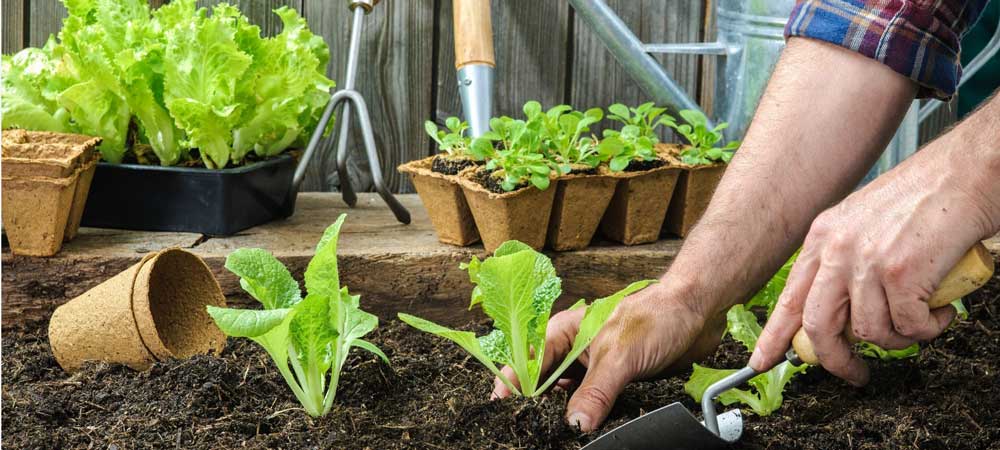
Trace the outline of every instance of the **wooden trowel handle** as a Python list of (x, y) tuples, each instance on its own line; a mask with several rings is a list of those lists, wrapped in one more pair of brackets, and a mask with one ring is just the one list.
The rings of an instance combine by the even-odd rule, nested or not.
[[(994, 272), (994, 261), (991, 254), (982, 243), (977, 243), (961, 259), (942, 280), (937, 289), (927, 302), (931, 309), (948, 306), (951, 302), (974, 291), (989, 281)], [(795, 335), (792, 341), (792, 347), (802, 362), (815, 366), (818, 362), (811, 340), (801, 327)], [(849, 338), (853, 339), (853, 335), (849, 334)]]
[(490, 4), (490, 0), (453, 0), (453, 10), (455, 53), (455, 60), (456, 70), (470, 64), (484, 64), (493, 67), (495, 62)]

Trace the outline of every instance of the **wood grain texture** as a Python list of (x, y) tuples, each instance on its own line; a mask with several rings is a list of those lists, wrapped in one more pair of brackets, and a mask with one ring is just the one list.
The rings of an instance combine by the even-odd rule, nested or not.
[[(574, 17), (575, 40), (572, 45), (573, 51), (570, 97), (571, 104), (578, 109), (597, 107), (605, 108), (612, 103), (622, 103), (631, 106), (649, 101), (650, 98), (626, 72), (581, 18)], [(704, 23), (702, 2), (647, 0), (607, 0), (608, 4), (644, 43), (680, 43), (701, 41)], [(655, 59), (665, 67), (668, 74), (693, 98), (699, 98), (700, 55), (655, 55)], [(668, 141), (672, 140), (672, 133), (668, 130), (663, 130), (660, 137)]]
[[(536, 99), (546, 108), (565, 102), (565, 88), (567, 79), (569, 8), (567, 0), (493, 0), (491, 6), (492, 10), (496, 67), (494, 86), (494, 115), (521, 116), (523, 103)], [(461, 116), (462, 112), (455, 69), (454, 30), (451, 21), (453, 13), (451, 0), (441, 0), (439, 17), (444, 19), (440, 26), (439, 52), (437, 60), (437, 91), (436, 118), (442, 122), (447, 116)]]
[(493, 45), (492, 16), (490, 8), (491, 0), (453, 0), (453, 26), (455, 30), (455, 51), (456, 57), (455, 64), (456, 70), (468, 64), (480, 64), (495, 65), (495, 55)]
[[(424, 134), (422, 124), (432, 110), (433, 97), (429, 87), (433, 85), (434, 0), (382, 1), (364, 20), (356, 88), (367, 101), (384, 178), (389, 188), (397, 192), (414, 192), (409, 178), (397, 173), (396, 168), (399, 164), (425, 156), (429, 147), (429, 138)], [(328, 72), (335, 81), (342, 83), (346, 66), (352, 15), (343, 1), (307, 0), (305, 6), (306, 16), (313, 31), (323, 36), (331, 47), (332, 58)], [(334, 190), (339, 184), (336, 169), (335, 145), (329, 145), (326, 152), (321, 152), (311, 161), (302, 190)], [(357, 120), (353, 120), (349, 146), (353, 188), (358, 191), (370, 190), (372, 185)], [(335, 142), (333, 135), (327, 142)]]
[[(50, 258), (13, 257), (6, 248), (2, 256), (2, 315), (4, 328), (47, 319), (55, 307), (77, 296), (135, 263), (146, 253), (170, 247), (186, 248), (204, 258), (219, 280), (224, 292), (234, 305), (248, 304), (235, 276), (223, 268), (225, 257), (236, 248), (255, 247), (267, 249), (286, 264), (299, 281), (323, 231), (342, 211), (348, 213), (338, 249), (342, 282), (362, 297), (366, 309), (387, 319), (402, 310), (449, 324), (463, 324), (476, 316), (468, 311), (468, 297), (471, 291), (468, 275), (457, 266), (475, 256), (486, 257), (482, 246), (456, 247), (438, 243), (426, 213), (416, 195), (401, 195), (400, 200), (414, 214), (411, 225), (400, 225), (376, 195), (361, 193), (357, 208), (347, 209), (336, 193), (309, 193), (299, 195), (296, 213), (289, 219), (254, 228), (228, 238), (205, 238), (195, 234), (134, 232), (83, 228), (75, 240), (66, 244), (57, 256)], [(566, 301), (607, 295), (635, 280), (660, 276), (680, 248), (680, 240), (663, 240), (654, 244), (630, 247), (601, 243), (586, 250), (551, 254), (562, 281)]]
[(28, 36), (27, 45), (33, 47), (42, 47), (48, 39), (50, 35), (57, 35), (61, 27), (62, 19), (66, 17), (68, 13), (60, 0), (31, 0), (27, 3), (28, 7)]
[(2, 36), (0, 36), (0, 40), (2, 40), (2, 53), (7, 54), (12, 54), (24, 48), (26, 32), (25, 25), (25, 10), (26, 0), (3, 0), (0, 3), (0, 15), (2, 15), (2, 22), (0, 22), (0, 27), (2, 27)]

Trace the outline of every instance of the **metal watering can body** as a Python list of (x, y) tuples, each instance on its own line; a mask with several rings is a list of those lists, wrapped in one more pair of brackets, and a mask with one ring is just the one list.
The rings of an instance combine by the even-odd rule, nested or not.
[[(669, 76), (650, 54), (655, 53), (698, 54), (717, 57), (711, 114), (706, 114), (714, 122), (728, 122), (729, 126), (724, 132), (726, 139), (742, 139), (747, 129), (784, 45), (784, 28), (795, 4), (795, 0), (720, 0), (716, 3), (717, 39), (714, 43), (649, 44), (641, 42), (603, 0), (569, 0), (579, 16), (604, 43), (617, 60), (653, 100), (675, 109), (701, 109)], [(919, 100), (914, 102), (893, 139), (875, 166), (864, 179), (864, 184), (890, 169), (917, 151), (920, 123), (943, 103), (929, 100), (921, 109)], [(966, 80), (1000, 49), (1000, 33), (996, 34), (982, 51), (965, 69), (962, 80)]]

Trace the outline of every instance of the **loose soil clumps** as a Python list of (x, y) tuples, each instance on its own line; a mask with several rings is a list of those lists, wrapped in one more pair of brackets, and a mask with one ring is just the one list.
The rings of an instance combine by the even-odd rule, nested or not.
[[(201, 449), (240, 448), (437, 449), (578, 449), (599, 434), (581, 434), (563, 422), (568, 393), (557, 391), (537, 399), (488, 400), (493, 383), (487, 371), (455, 345), (391, 320), (374, 332), (370, 339), (387, 353), (394, 364), (391, 369), (366, 352), (351, 352), (333, 411), (325, 419), (311, 420), (300, 408), (264, 351), (246, 340), (230, 340), (221, 357), (198, 356), (182, 361), (157, 362), (149, 372), (135, 372), (122, 366), (90, 365), (71, 377), (60, 369), (50, 352), (43, 328), (6, 332), (2, 344), (3, 390), (3, 448), (170, 448)], [(1000, 440), (1000, 412), (992, 406), (1000, 402), (1000, 282), (996, 277), (987, 286), (965, 299), (971, 316), (925, 347), (918, 358), (892, 362), (872, 362), (871, 385), (855, 390), (817, 367), (791, 382), (783, 407), (770, 417), (745, 416), (746, 432), (739, 448), (760, 449), (976, 449), (995, 448)], [(682, 386), (686, 373), (672, 379), (631, 384), (619, 399), (602, 432), (677, 399), (697, 413), (699, 406), (684, 394)], [(727, 339), (718, 353), (704, 363), (710, 366), (736, 368), (746, 364), (747, 354), (739, 344)], [(484, 333), (486, 322), (466, 327)]]

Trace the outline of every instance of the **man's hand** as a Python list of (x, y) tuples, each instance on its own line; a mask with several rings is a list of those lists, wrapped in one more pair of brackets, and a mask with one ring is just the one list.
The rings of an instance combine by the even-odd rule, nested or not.
[[(567, 406), (567, 421), (586, 432), (593, 431), (603, 422), (625, 385), (634, 380), (653, 378), (671, 372), (671, 368), (686, 368), (696, 359), (713, 352), (721, 337), (723, 322), (716, 320), (708, 327), (700, 313), (688, 306), (686, 302), (666, 292), (667, 286), (653, 285), (621, 302), (603, 329), (578, 360), (587, 370), (581, 380), (572, 375), (583, 375), (583, 370), (568, 371), (556, 385), (565, 388), (579, 384)], [(542, 373), (548, 373), (554, 363), (561, 363), (571, 347), (584, 311), (579, 309), (558, 313), (549, 321)], [(511, 395), (510, 390), (497, 378), (494, 384), (493, 396), (501, 398)], [(502, 370), (510, 380), (516, 380), (513, 372), (508, 366)]]
[(982, 142), (982, 134), (997, 134), (995, 123), (1000, 120), (996, 98), (980, 113), (883, 176), (816, 218), (805, 240), (803, 249), (788, 278), (786, 288), (757, 345), (749, 364), (757, 370), (764, 370), (779, 362), (800, 325), (808, 335), (823, 368), (858, 387), (868, 382), (868, 368), (852, 351), (846, 333), (888, 349), (900, 349), (938, 336), (954, 319), (954, 308), (930, 310), (926, 302), (944, 276), (973, 244), (996, 233), (1000, 224), (1000, 198), (997, 189), (997, 140)]

